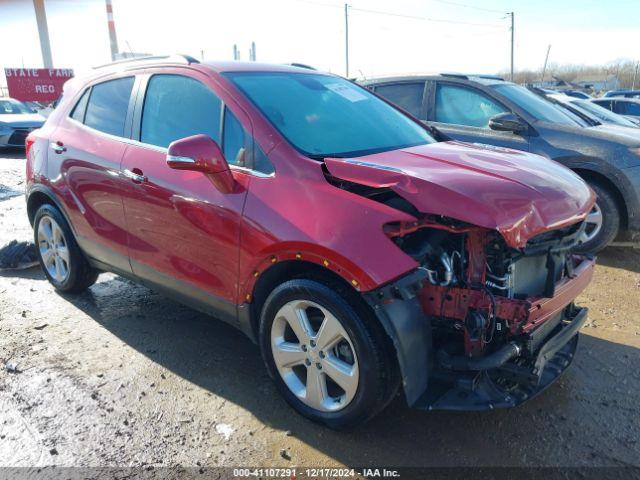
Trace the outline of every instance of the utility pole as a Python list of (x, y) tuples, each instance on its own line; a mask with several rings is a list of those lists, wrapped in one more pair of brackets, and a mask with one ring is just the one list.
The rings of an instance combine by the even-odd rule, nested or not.
[(640, 61), (637, 61), (636, 64), (633, 77), (632, 88), (630, 89), (635, 90), (636, 81), (638, 70), (640, 63)]
[(240, 53), (236, 44), (234, 44), (233, 47), (233, 59), (236, 60), (240, 60)]
[(256, 46), (254, 41), (252, 41), (249, 53), (249, 60), (255, 62), (256, 60)]
[(546, 71), (549, 55), (551, 47), (549, 44), (546, 55), (542, 72), (542, 75), (541, 82), (544, 82), (544, 79)]
[(50, 46), (47, 22), (45, 9), (44, 0), (33, 0), (34, 7), (38, 29), (43, 63), (44, 68), (53, 68), (52, 55)]
[(349, 75), (349, 35), (348, 12), (348, 4), (346, 3), (344, 4), (345, 26), (345, 75), (348, 79)]
[(513, 83), (514, 79), (514, 15), (515, 17), (514, 12), (510, 12), (509, 14), (511, 17), (511, 52), (510, 73), (510, 79)]
[(119, 51), (113, 15), (113, 9), (111, 0), (105, 0), (106, 4), (107, 17), (108, 21), (108, 27), (110, 42), (111, 53), (112, 61), (115, 61), (117, 55)]

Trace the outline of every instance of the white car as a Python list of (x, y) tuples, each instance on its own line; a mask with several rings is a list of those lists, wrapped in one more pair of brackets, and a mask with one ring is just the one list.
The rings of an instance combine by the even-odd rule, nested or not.
[(15, 99), (5, 97), (0, 99), (0, 147), (24, 147), (26, 136), (32, 131), (42, 126), (45, 121), (45, 117), (35, 112), (25, 104)]

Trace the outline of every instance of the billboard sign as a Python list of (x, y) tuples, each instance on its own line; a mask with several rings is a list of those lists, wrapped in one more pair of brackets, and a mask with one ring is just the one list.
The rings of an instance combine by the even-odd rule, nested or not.
[(61, 95), (63, 84), (68, 80), (73, 77), (73, 69), (43, 69), (21, 68), (5, 68), (5, 74), (9, 95), (11, 97), (21, 101), (28, 101), (51, 102), (55, 100)]

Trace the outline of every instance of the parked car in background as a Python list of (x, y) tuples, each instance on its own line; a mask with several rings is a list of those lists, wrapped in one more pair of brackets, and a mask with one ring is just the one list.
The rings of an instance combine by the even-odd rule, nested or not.
[(66, 82), (63, 99), (42, 128), (27, 137), (27, 207), (42, 268), (51, 285), (62, 292), (80, 292), (95, 282), (100, 270), (109, 270), (149, 285), (236, 326), (259, 344), (266, 366), (282, 396), (301, 414), (337, 429), (362, 423), (386, 407), (401, 387), (409, 404), (420, 409), (480, 410), (511, 407), (528, 400), (550, 385), (571, 363), (587, 312), (572, 302), (589, 284), (596, 263), (592, 257), (572, 254), (595, 202), (593, 191), (568, 168), (531, 153), (456, 143), (437, 143), (427, 127), (360, 86), (334, 75), (289, 66), (234, 62), (202, 63), (188, 57), (138, 60), (96, 70), (91, 76)]
[(575, 115), (579, 116), (582, 120), (586, 122), (591, 126), (599, 126), (611, 129), (615, 132), (632, 135), (640, 137), (640, 130), (639, 125), (628, 118), (622, 116), (614, 113), (590, 101), (558, 94), (545, 94), (544, 97), (567, 109)]
[(0, 97), (0, 147), (18, 147), (23, 148), (25, 144), (25, 140), (28, 134), (35, 129), (40, 128), (45, 121), (44, 117), (34, 112), (32, 108), (17, 100), (6, 97)]
[(636, 98), (640, 98), (640, 90), (616, 90), (612, 91), (609, 91), (604, 94), (603, 97), (615, 97)]
[(566, 165), (585, 179), (598, 195), (598, 201), (587, 220), (588, 227), (583, 236), (582, 251), (597, 252), (613, 240), (621, 229), (636, 232), (640, 230), (640, 140), (627, 135), (617, 134), (581, 123), (577, 118), (521, 86), (493, 78), (452, 74), (413, 76), (367, 79), (361, 83), (436, 129), (441, 140), (457, 140), (478, 144), (486, 144), (537, 153)]
[(613, 112), (631, 119), (635, 121), (640, 121), (640, 99), (632, 98), (626, 98), (606, 97), (608, 98), (591, 99), (592, 102), (600, 106)]

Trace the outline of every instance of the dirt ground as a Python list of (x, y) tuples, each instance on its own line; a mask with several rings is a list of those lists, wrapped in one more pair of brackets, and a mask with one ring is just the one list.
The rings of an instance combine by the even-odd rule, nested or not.
[[(544, 394), (513, 410), (478, 413), (423, 412), (410, 410), (398, 400), (366, 426), (341, 434), (315, 425), (294, 413), (277, 393), (267, 375), (256, 347), (237, 330), (112, 274), (104, 274), (89, 291), (75, 297), (55, 293), (38, 268), (17, 272), (0, 272), (0, 466), (271, 466), (580, 466), (639, 466), (640, 462), (640, 249), (609, 248), (599, 258), (594, 281), (578, 302), (590, 308), (590, 318), (582, 332), (578, 354), (568, 372)], [(22, 152), (0, 152), (0, 247), (12, 239), (31, 239), (23, 194), (24, 161)], [(19, 373), (8, 373), (4, 364), (17, 361)]]

